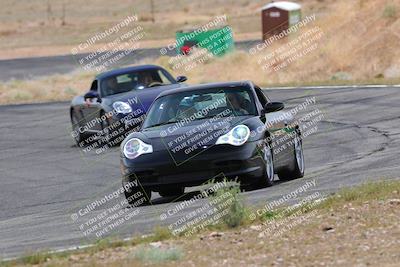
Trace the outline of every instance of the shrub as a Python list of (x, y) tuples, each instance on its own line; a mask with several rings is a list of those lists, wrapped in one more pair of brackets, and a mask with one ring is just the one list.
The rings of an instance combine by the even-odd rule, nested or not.
[(230, 228), (233, 228), (243, 224), (246, 217), (246, 209), (244, 203), (243, 205), (243, 200), (240, 194), (240, 189), (239, 185), (233, 185), (235, 186), (226, 187), (219, 189), (213, 197), (215, 199), (221, 199), (222, 196), (226, 194), (229, 195), (224, 202), (227, 201), (227, 206), (220, 207), (217, 203), (218, 212), (222, 212), (227, 209), (228, 210), (227, 214), (222, 217), (223, 223)]
[(141, 261), (146, 262), (155, 263), (159, 263), (169, 261), (176, 261), (182, 258), (183, 254), (182, 250), (178, 248), (173, 248), (165, 249), (154, 247), (155, 248), (148, 247), (150, 248), (146, 248), (142, 246), (143, 247), (139, 247), (135, 253), (135, 258)]
[(44, 263), (49, 259), (50, 259), (52, 255), (51, 255), (47, 252), (37, 252), (30, 255), (23, 256), (20, 260), (23, 264), (27, 264), (36, 265)]
[(157, 226), (156, 228), (155, 226), (153, 233), (154, 231), (153, 241), (160, 241), (165, 240), (171, 238), (172, 235), (169, 229), (165, 227), (163, 227)]
[(397, 14), (397, 11), (396, 6), (392, 5), (386, 5), (384, 10), (383, 13), (383, 17), (388, 18), (395, 18)]

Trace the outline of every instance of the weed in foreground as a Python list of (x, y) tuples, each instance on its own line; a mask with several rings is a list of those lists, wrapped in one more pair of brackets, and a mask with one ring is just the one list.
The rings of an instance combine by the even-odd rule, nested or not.
[(179, 248), (172, 248), (166, 249), (154, 247), (149, 247), (147, 248), (143, 246), (139, 248), (138, 248), (135, 254), (135, 258), (143, 262), (156, 263), (160, 263), (170, 261), (176, 261), (182, 258), (183, 256), (183, 251)]
[(243, 202), (242, 196), (240, 194), (240, 189), (239, 185), (233, 185), (235, 186), (225, 187), (218, 190), (215, 195), (212, 196), (213, 198), (218, 199), (225, 194), (229, 194), (228, 206), (224, 206), (223, 208), (218, 208), (220, 213), (221, 212), (226, 209), (229, 211), (222, 218), (222, 222), (229, 228), (234, 228), (244, 224), (246, 216), (246, 208)]

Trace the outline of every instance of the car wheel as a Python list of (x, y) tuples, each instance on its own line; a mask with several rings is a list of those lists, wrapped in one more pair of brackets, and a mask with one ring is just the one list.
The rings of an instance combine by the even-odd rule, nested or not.
[(290, 180), (303, 177), (304, 176), (305, 168), (304, 154), (303, 153), (302, 140), (299, 134), (297, 133), (294, 139), (293, 146), (293, 163), (291, 168), (287, 170), (283, 171), (278, 174), (280, 180)]
[(83, 147), (87, 144), (85, 144), (86, 138), (87, 138), (85, 134), (81, 133), (79, 130), (80, 125), (79, 124), (79, 120), (75, 112), (73, 112), (71, 116), (71, 120), (73, 133), (72, 135), (76, 143), (79, 147)]
[[(131, 188), (127, 189), (124, 186), (124, 193), (127, 201), (130, 206), (135, 207), (146, 205), (150, 203), (151, 203), (151, 198), (152, 192), (148, 188), (138, 187)], [(141, 194), (138, 193), (141, 192)]]
[(274, 181), (274, 169), (273, 154), (272, 149), (271, 149), (269, 144), (266, 144), (263, 149), (263, 161), (265, 166), (265, 170), (263, 176), (261, 177), (261, 181), (259, 181), (259, 186), (264, 187), (268, 187), (273, 185)]
[(177, 187), (172, 189), (159, 191), (160, 196), (165, 197), (180, 196), (184, 194), (184, 187)]

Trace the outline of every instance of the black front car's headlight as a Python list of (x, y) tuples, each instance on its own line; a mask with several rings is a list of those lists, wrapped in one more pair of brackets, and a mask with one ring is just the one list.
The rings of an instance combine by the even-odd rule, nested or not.
[(153, 152), (153, 148), (152, 145), (144, 143), (143, 141), (137, 138), (132, 138), (125, 143), (123, 147), (123, 153), (126, 158), (130, 159), (134, 159), (140, 156), (141, 155), (151, 153)]
[(248, 139), (250, 135), (250, 129), (245, 125), (237, 125), (227, 133), (221, 136), (217, 139), (216, 144), (228, 144), (236, 146), (240, 146), (244, 144)]

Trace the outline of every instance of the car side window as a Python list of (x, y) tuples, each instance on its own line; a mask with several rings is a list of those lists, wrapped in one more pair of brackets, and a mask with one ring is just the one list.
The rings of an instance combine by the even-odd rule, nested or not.
[(97, 91), (98, 89), (98, 84), (97, 80), (94, 80), (91, 85), (90, 90), (91, 91)]
[(171, 84), (171, 81), (167, 78), (162, 70), (158, 70), (157, 72), (159, 80), (164, 84)]
[(257, 97), (259, 100), (263, 108), (269, 101), (268, 100), (262, 91), (259, 87), (255, 87), (255, 92), (256, 90)]

